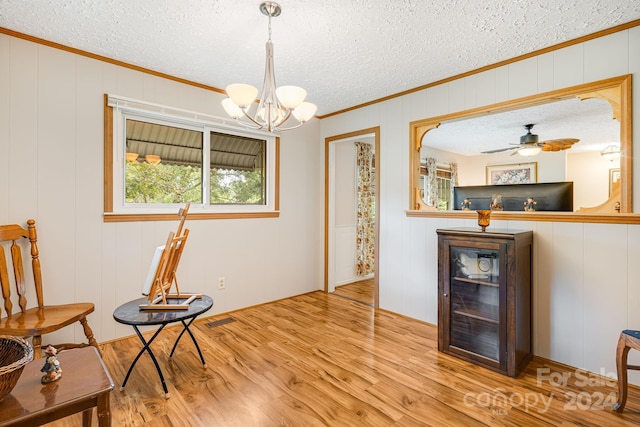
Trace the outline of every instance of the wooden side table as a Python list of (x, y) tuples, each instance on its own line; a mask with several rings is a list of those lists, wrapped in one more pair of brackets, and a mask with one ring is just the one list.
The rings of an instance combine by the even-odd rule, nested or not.
[(40, 380), (43, 374), (40, 370), (44, 364), (43, 359), (34, 360), (26, 365), (14, 389), (0, 404), (0, 426), (38, 426), (83, 411), (83, 427), (91, 426), (93, 406), (97, 408), (98, 422), (99, 426), (111, 426), (110, 393), (114, 386), (112, 379), (96, 349), (92, 347), (82, 348), (62, 351), (58, 354), (63, 376), (55, 382), (43, 385)]

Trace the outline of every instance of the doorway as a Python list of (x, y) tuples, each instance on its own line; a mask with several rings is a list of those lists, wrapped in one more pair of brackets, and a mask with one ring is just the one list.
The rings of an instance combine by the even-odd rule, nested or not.
[[(379, 228), (380, 220), (379, 215), (380, 149), (380, 133), (379, 126), (345, 134), (325, 138), (325, 227), (324, 282), (325, 292), (331, 293), (376, 307), (379, 307), (378, 294), (379, 284), (378, 280)], [(356, 223), (357, 211), (362, 210), (357, 205), (362, 198), (355, 185), (359, 168), (356, 164), (356, 143), (370, 144), (373, 154), (372, 168), (373, 172), (373, 242), (368, 248), (373, 250), (373, 268), (366, 271), (363, 276), (361, 256), (357, 256), (356, 234), (363, 232)]]

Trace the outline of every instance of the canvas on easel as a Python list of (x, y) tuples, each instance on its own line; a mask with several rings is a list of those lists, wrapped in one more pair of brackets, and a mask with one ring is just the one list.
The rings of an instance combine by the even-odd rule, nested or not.
[[(178, 213), (180, 220), (176, 233), (170, 231), (167, 241), (165, 245), (157, 248), (152, 261), (150, 271), (143, 289), (143, 294), (147, 295), (149, 303), (140, 305), (139, 308), (145, 310), (163, 310), (188, 309), (190, 303), (197, 298), (201, 298), (201, 294), (189, 294), (181, 293), (179, 287), (176, 274), (180, 259), (189, 234), (189, 230), (183, 228), (190, 204), (188, 202), (184, 208), (180, 209)], [(177, 299), (181, 301), (177, 303), (169, 303), (169, 299)], [(175, 284), (176, 292), (171, 294), (171, 288)], [(154, 271), (152, 280), (151, 277), (152, 271)]]

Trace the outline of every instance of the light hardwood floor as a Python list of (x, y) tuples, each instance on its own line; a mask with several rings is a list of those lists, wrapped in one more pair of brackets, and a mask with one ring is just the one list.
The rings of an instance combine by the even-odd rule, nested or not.
[[(130, 363), (140, 347), (139, 338), (133, 337), (101, 345), (103, 356), (116, 385), (111, 397), (113, 426), (495, 426), (634, 426), (640, 424), (640, 390), (632, 387), (625, 412), (621, 414), (612, 413), (610, 406), (616, 395), (615, 383), (606, 385), (602, 378), (582, 376), (572, 368), (535, 358), (516, 380), (437, 352), (436, 326), (383, 311), (377, 311), (366, 305), (320, 291), (197, 321), (191, 326), (203, 350), (209, 368), (203, 369), (191, 341), (185, 336), (171, 362), (166, 358), (180, 329), (166, 328), (153, 344), (168, 383), (171, 398), (164, 400), (158, 377), (148, 356), (142, 356), (123, 392), (119, 388)], [(50, 425), (59, 426), (81, 426), (81, 415), (75, 415)], [(207, 323), (229, 318), (234, 320), (211, 328)], [(560, 385), (562, 374), (569, 377), (566, 385)]]
[(337, 286), (335, 289), (334, 294), (340, 296), (372, 306), (374, 305), (374, 279), (372, 278), (350, 283), (345, 285)]

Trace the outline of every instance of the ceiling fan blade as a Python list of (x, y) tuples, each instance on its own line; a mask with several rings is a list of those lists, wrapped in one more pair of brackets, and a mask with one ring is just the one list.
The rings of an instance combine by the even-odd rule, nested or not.
[(540, 143), (542, 151), (554, 151), (552, 152), (570, 149), (575, 143), (579, 142), (579, 139), (571, 138), (560, 138), (562, 139), (557, 139), (544, 141)]
[(504, 148), (492, 150), (484, 151), (480, 153), (482, 154), (489, 154), (507, 151), (511, 150), (515, 150), (522, 147), (519, 145), (515, 147)]

